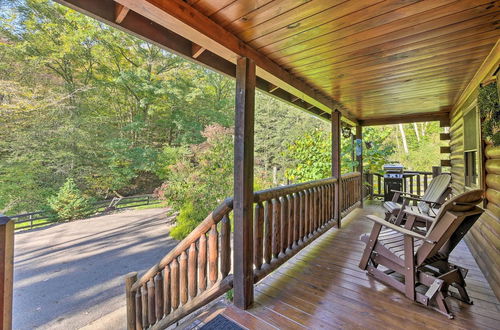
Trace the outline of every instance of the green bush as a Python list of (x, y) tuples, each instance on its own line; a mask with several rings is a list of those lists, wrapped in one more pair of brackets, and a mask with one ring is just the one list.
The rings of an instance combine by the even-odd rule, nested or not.
[(171, 231), (169, 235), (178, 240), (182, 240), (184, 238), (198, 226), (198, 225), (208, 214), (203, 210), (199, 208), (195, 208), (193, 202), (186, 202), (182, 207), (179, 212), (179, 214), (176, 219), (176, 225)]
[(72, 178), (68, 178), (62, 187), (61, 187), (56, 195), (48, 199), (49, 206), (57, 215), (57, 219), (62, 220), (71, 220), (85, 217), (92, 213), (92, 205), (90, 200), (83, 195)]

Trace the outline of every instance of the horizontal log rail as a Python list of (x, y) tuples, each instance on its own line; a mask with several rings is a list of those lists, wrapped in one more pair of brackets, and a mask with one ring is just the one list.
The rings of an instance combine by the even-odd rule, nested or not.
[[(233, 285), (231, 227), (230, 215), (234, 204), (232, 198), (228, 198), (206, 218), (195, 229), (161, 260), (138, 279), (136, 273), (131, 273), (125, 276), (127, 307), (127, 323), (129, 329), (162, 329), (167, 327), (231, 289)], [(328, 178), (320, 180), (263, 190), (254, 193), (255, 213), (253, 232), (254, 283), (258, 281), (277, 268), (300, 250), (337, 223), (334, 217), (334, 193), (336, 178)], [(343, 175), (341, 189), (345, 192), (344, 215), (355, 207), (360, 197), (359, 188), (360, 172)]]

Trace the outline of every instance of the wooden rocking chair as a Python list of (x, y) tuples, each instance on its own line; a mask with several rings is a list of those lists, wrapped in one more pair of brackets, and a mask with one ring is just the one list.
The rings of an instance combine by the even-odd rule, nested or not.
[[(476, 205), (482, 201), (483, 190), (473, 190), (454, 197), (442, 205), (436, 217), (432, 218), (412, 211), (406, 211), (406, 223), (404, 227), (389, 222), (376, 216), (370, 215), (369, 219), (375, 222), (371, 233), (359, 237), (367, 244), (358, 267), (364, 270), (368, 270), (368, 274), (403, 293), (410, 299), (432, 308), (446, 315), (451, 319), (453, 315), (450, 311), (445, 300), (446, 296), (451, 296), (467, 303), (472, 304), (465, 288), (465, 278), (469, 270), (449, 263), (448, 258), (451, 252), (484, 211)], [(415, 220), (431, 221), (433, 223), (425, 236), (413, 230)], [(450, 285), (458, 290), (458, 294), (448, 291)], [(386, 230), (381, 229), (386, 226)]]
[[(451, 175), (447, 174), (441, 174), (432, 179), (424, 193), (421, 197), (417, 195), (400, 191), (393, 191), (394, 195), (392, 201), (384, 202), (383, 206), (386, 210), (386, 220), (399, 225), (404, 222), (404, 214), (403, 210), (408, 208), (414, 212), (433, 217), (437, 214), (434, 209), (440, 207), (451, 193), (451, 188), (449, 187), (451, 180)], [(409, 205), (412, 201), (418, 203), (414, 208)], [(403, 200), (402, 205), (396, 202), (403, 196)]]

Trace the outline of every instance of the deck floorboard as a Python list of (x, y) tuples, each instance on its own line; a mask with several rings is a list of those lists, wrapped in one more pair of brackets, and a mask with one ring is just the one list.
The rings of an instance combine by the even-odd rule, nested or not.
[(449, 320), (441, 314), (410, 301), (402, 294), (375, 280), (358, 268), (358, 263), (364, 248), (364, 243), (359, 241), (359, 236), (371, 230), (372, 222), (364, 217), (368, 214), (381, 214), (381, 210), (378, 206), (370, 205), (362, 209), (357, 209), (344, 219), (342, 230), (332, 229), (299, 253), (255, 286), (255, 302), (251, 309), (243, 311), (231, 306), (224, 311), (224, 315), (247, 329), (367, 329), (380, 328), (403, 329), (498, 329), (500, 318), (500, 304), (464, 242), (460, 243), (450, 257), (452, 262), (470, 269), (466, 279), (468, 291), (474, 301), (474, 305), (468, 305), (452, 298), (448, 298), (449, 305), (455, 315), (455, 320)]

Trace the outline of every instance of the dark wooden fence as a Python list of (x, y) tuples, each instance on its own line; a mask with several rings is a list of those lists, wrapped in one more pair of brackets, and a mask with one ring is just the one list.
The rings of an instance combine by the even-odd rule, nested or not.
[[(127, 308), (127, 321), (128, 329), (165, 328), (231, 289), (233, 285), (232, 262), (231, 214), (233, 205), (233, 199), (227, 199), (157, 264), (138, 279), (136, 273), (130, 273), (125, 277)], [(336, 177), (321, 180), (274, 188), (254, 193), (253, 249), (254, 283), (259, 281), (337, 223), (334, 217), (336, 206), (334, 202)], [(361, 173), (351, 173), (342, 176), (341, 186), (343, 217), (359, 204), (361, 196)]]
[[(119, 209), (130, 208), (159, 203), (158, 199), (149, 194), (150, 195), (144, 195), (132, 196), (120, 198), (116, 198), (104, 200), (93, 203), (94, 214)], [(30, 229), (46, 225), (55, 222), (49, 211), (36, 211), (38, 212), (33, 212), (9, 216), (15, 223), (15, 230)]]

